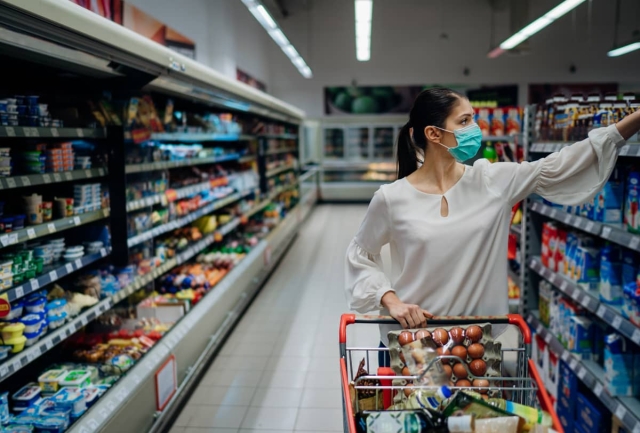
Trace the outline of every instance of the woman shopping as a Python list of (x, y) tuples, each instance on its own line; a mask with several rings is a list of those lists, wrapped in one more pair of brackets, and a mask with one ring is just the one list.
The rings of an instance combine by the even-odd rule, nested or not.
[[(378, 310), (395, 318), (403, 328), (423, 328), (431, 315), (504, 315), (508, 313), (506, 257), (512, 206), (534, 192), (557, 204), (576, 205), (592, 199), (608, 179), (615, 165), (619, 148), (640, 129), (640, 111), (630, 115), (617, 124), (591, 131), (588, 138), (534, 162), (492, 164), (483, 158), (470, 167), (461, 163), (475, 156), (481, 145), (482, 133), (474, 121), (474, 111), (466, 97), (450, 89), (436, 88), (423, 91), (414, 102), (408, 122), (400, 132), (397, 149), (398, 163), (398, 180), (379, 189), (373, 197), (363, 222), (347, 251), (346, 282), (348, 303), (351, 309), (363, 313)], [(380, 251), (385, 244), (390, 244), (391, 276), (387, 277), (383, 271)], [(387, 345), (387, 332), (393, 328), (381, 325), (381, 344)], [(389, 362), (381, 359), (381, 365)]]

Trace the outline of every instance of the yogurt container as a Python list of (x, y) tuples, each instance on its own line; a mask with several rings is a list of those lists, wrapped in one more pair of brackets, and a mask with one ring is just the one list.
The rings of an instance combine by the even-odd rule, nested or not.
[(13, 405), (14, 409), (25, 409), (32, 405), (40, 399), (41, 394), (41, 390), (39, 386), (34, 383), (30, 383), (25, 386), (16, 392), (11, 398)]
[(57, 407), (71, 410), (71, 418), (79, 418), (86, 410), (86, 405), (84, 400), (84, 396), (80, 388), (70, 387), (64, 387), (51, 398)]
[(34, 426), (38, 433), (64, 433), (70, 423), (63, 418), (54, 416), (40, 416), (34, 424)]
[(3, 427), (5, 428), (1, 431), (4, 433), (33, 433), (33, 426), (29, 425), (25, 425), (13, 424), (13, 423)]
[(103, 393), (104, 392), (100, 389), (94, 386), (90, 386), (82, 389), (86, 406), (89, 408), (98, 400)]
[(28, 313), (45, 313), (46, 303), (47, 302), (45, 297), (38, 297), (36, 298), (31, 298), (26, 302), (25, 307)]
[(53, 317), (60, 316), (66, 311), (67, 301), (64, 299), (60, 299), (49, 302), (46, 306), (47, 317)]
[(5, 321), (11, 321), (23, 315), (24, 304), (25, 304), (23, 300), (18, 300), (18, 301), (11, 303), (11, 309), (10, 313), (6, 317), (1, 320)]
[(65, 321), (67, 317), (67, 313), (66, 311), (61, 314), (62, 315), (54, 316), (47, 316), (47, 320), (48, 328), (51, 329), (56, 329), (63, 325), (64, 325)]
[(9, 392), (2, 392), (0, 395), (0, 425), (4, 425), (8, 423), (10, 418), (9, 405)]
[(91, 383), (91, 372), (87, 370), (81, 369), (77, 369), (68, 372), (59, 382), (61, 387), (72, 387), (83, 388), (89, 386)]
[(11, 346), (11, 353), (18, 353), (24, 350), (25, 345), (26, 341), (26, 338), (23, 334), (22, 336), (7, 340), (4, 340), (4, 344), (8, 346)]
[(25, 333), (24, 336), (26, 338), (25, 347), (29, 347), (35, 344), (39, 339), (41, 335), (42, 334), (38, 331), (39, 332), (29, 333)]
[(2, 327), (0, 332), (3, 340), (5, 341), (14, 339), (20, 337), (24, 333), (25, 325), (19, 322), (17, 323), (8, 324)]
[(41, 375), (38, 379), (39, 385), (41, 389), (43, 394), (54, 394), (58, 392), (61, 388), (60, 381), (67, 375), (68, 371), (63, 369), (53, 369), (47, 371)]
[(20, 322), (25, 326), (24, 331), (25, 334), (30, 334), (41, 331), (41, 324), (44, 317), (40, 314), (32, 313), (28, 314), (20, 319)]

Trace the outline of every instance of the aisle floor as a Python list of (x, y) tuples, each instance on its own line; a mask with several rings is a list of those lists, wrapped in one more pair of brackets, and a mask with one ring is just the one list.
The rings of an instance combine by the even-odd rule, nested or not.
[[(346, 248), (357, 230), (366, 210), (363, 205), (322, 205), (317, 207), (303, 225), (297, 238), (256, 299), (241, 320), (171, 429), (171, 433), (240, 432), (259, 431), (290, 432), (297, 431), (310, 432), (343, 431), (339, 372), (338, 327), (340, 315), (347, 310), (344, 292), (344, 260)], [(377, 346), (379, 339), (378, 327), (368, 326), (349, 330), (349, 344), (371, 347)]]

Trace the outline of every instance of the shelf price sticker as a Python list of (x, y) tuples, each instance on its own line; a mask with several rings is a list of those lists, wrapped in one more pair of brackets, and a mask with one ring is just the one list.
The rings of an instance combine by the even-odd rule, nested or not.
[(12, 127), (6, 127), (5, 129), (8, 137), (15, 137), (16, 135), (15, 129)]
[(609, 238), (611, 234), (611, 227), (605, 226), (602, 230), (602, 237), (609, 239)]
[(81, 224), (81, 220), (79, 216), (75, 216), (73, 219), (73, 223), (76, 227), (77, 226)]
[(65, 267), (67, 274), (72, 273), (73, 271), (73, 264), (71, 263), (67, 263), (65, 266)]
[[(591, 221), (589, 221), (586, 225), (585, 230), (589, 232), (593, 232), (594, 227), (594, 223)], [(579, 220), (582, 221), (582, 219)]]
[(546, 333), (544, 340), (547, 344), (549, 344), (552, 338), (552, 335), (550, 333)]
[(62, 177), (61, 177), (60, 173), (53, 173), (53, 177), (55, 182), (58, 183), (62, 181)]
[(615, 316), (613, 322), (612, 321), (612, 326), (617, 330), (619, 329), (622, 323), (622, 318), (619, 316)]
[(76, 132), (77, 136), (82, 138), (83, 136), (84, 138), (84, 132), (82, 128), (76, 128)]
[(582, 366), (578, 372), (578, 376), (580, 380), (584, 380), (585, 377), (587, 372), (585, 368), (583, 367)]
[(625, 415), (627, 414), (627, 410), (626, 409), (622, 404), (618, 404), (618, 406), (615, 411), (615, 416), (620, 420), (624, 420)]
[(42, 177), (43, 182), (46, 184), (52, 183), (51, 182), (51, 178), (49, 174), (43, 174)]
[(596, 315), (601, 318), (605, 318), (604, 317), (606, 313), (606, 308), (602, 305), (600, 305), (597, 310)]
[(567, 362), (570, 356), (569, 352), (568, 351), (564, 351), (561, 356), (561, 359), (565, 362)]
[(631, 339), (636, 344), (640, 344), (640, 329), (634, 329)]
[(55, 233), (57, 230), (57, 229), (54, 223), (48, 223), (47, 226), (48, 231), (51, 235), (51, 233)]
[(20, 178), (22, 185), (26, 187), (31, 186), (31, 182), (29, 177), (27, 176), (21, 176)]
[(51, 128), (50, 130), (52, 138), (53, 137), (59, 137), (59, 133), (57, 128)]
[(16, 182), (14, 178), (10, 177), (6, 178), (6, 183), (7, 181), (8, 188), (15, 188), (16, 186)]
[(2, 364), (0, 364), (0, 377), (4, 378), (6, 376), (9, 374), (9, 370), (7, 365), (4, 363)]
[(640, 238), (635, 236), (632, 236), (630, 239), (629, 244), (629, 248), (633, 249), (637, 249), (640, 244)]
[(31, 290), (34, 291), (38, 290), (40, 287), (39, 280), (36, 278), (35, 278), (30, 281)]
[(27, 235), (29, 239), (34, 239), (36, 236), (35, 230), (32, 228), (28, 228), (27, 231)]
[(570, 362), (570, 368), (573, 370), (575, 370), (578, 364), (578, 361), (574, 358), (572, 358)]
[(57, 280), (58, 278), (57, 271), (55, 270), (53, 270), (49, 272), (49, 277), (52, 282)]
[(65, 177), (66, 180), (69, 181), (73, 180), (73, 176), (71, 172), (68, 171), (64, 173)]
[(603, 386), (600, 382), (596, 382), (596, 384), (594, 390), (594, 394), (599, 398), (603, 391)]
[(19, 286), (13, 291), (15, 291), (15, 295), (16, 299), (18, 299), (24, 296), (24, 290), (23, 286)]
[(572, 217), (572, 215), (568, 214), (567, 213), (564, 217), (564, 223), (566, 224), (570, 224)]

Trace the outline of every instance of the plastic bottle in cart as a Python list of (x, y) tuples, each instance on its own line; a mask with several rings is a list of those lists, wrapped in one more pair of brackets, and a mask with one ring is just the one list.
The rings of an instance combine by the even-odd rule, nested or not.
[(395, 433), (399, 432), (414, 433), (460, 433), (473, 432), (475, 429), (475, 418), (469, 415), (459, 416), (453, 416), (446, 419), (440, 412), (429, 410), (418, 410), (414, 411), (364, 411), (356, 415), (356, 430), (360, 433)]
[(441, 403), (452, 396), (451, 390), (446, 386), (442, 386), (434, 390), (432, 389), (416, 389), (411, 395), (406, 405), (407, 408), (420, 409), (418, 408), (436, 410), (440, 407)]

